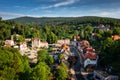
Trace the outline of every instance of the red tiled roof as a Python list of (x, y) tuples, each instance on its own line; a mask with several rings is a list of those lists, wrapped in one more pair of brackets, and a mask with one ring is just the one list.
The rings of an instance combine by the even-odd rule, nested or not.
[(114, 35), (112, 36), (113, 40), (119, 40), (120, 38), (120, 36), (118, 35)]
[(91, 48), (86, 48), (86, 51), (93, 52), (95, 52), (95, 49)]
[(88, 59), (86, 58), (92, 59), (96, 59), (97, 57), (96, 53), (88, 52), (90, 53), (86, 53), (84, 57), (84, 59)]

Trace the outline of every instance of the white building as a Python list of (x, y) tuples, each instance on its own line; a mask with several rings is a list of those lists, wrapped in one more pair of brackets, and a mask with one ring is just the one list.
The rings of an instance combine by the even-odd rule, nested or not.
[(20, 42), (20, 51), (28, 50), (27, 49), (27, 43), (25, 42)]
[(64, 43), (68, 45), (70, 44), (70, 39), (66, 38), (65, 40), (64, 38)]
[(66, 38), (67, 39), (62, 39), (57, 41), (58, 44), (65, 44), (69, 45), (70, 43), (70, 39)]
[(14, 45), (14, 41), (12, 40), (6, 40), (5, 43), (4, 47), (5, 46), (13, 46)]
[(48, 48), (48, 42), (41, 42), (39, 38), (33, 38), (32, 41), (32, 47), (35, 48), (39, 48), (43, 47)]
[(40, 42), (40, 47), (43, 47), (48, 48), (48, 42)]
[(38, 38), (32, 38), (32, 47), (35, 48), (40, 48), (40, 39)]

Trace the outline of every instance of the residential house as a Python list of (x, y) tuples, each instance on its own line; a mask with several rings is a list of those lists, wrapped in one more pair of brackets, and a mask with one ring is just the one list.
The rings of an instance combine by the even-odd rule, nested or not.
[(13, 46), (14, 45), (14, 41), (12, 40), (5, 40), (5, 45), (3, 46)]
[(69, 46), (68, 46), (65, 44), (64, 43), (61, 47), (61, 52), (65, 51), (69, 51), (70, 50)]
[(41, 42), (39, 38), (32, 38), (32, 48), (40, 48), (40, 42)]
[(112, 38), (114, 40), (120, 40), (120, 36), (118, 35), (113, 35)]
[(96, 53), (95, 54), (95, 49), (93, 49), (90, 45), (90, 43), (86, 40), (84, 40), (78, 43), (78, 48), (77, 46), (78, 49), (81, 53), (82, 59), (84, 63), (84, 68), (88, 67), (90, 67), (88, 68), (92, 70), (97, 64), (98, 57)]
[(27, 50), (27, 43), (25, 42), (20, 42), (20, 51), (24, 51)]
[(39, 38), (33, 38), (32, 41), (32, 47), (35, 48), (39, 48), (43, 47), (48, 48), (48, 42), (41, 42)]
[(48, 48), (49, 46), (48, 47), (48, 42), (40, 42), (40, 47), (43, 47)]
[(57, 40), (57, 43), (60, 44), (64, 44), (64, 40), (60, 39), (62, 40)]
[(86, 40), (82, 40), (79, 44), (78, 42), (78, 46), (82, 49), (87, 48), (85, 47), (90, 47), (90, 43)]
[(102, 24), (100, 24), (99, 27), (101, 29), (104, 31), (106, 31), (110, 29)]
[(64, 43), (68, 45), (70, 44), (70, 40), (71, 39), (67, 38), (65, 40), (64, 38)]
[(57, 41), (58, 44), (65, 44), (69, 45), (70, 43), (70, 39), (66, 38), (67, 39), (62, 39)]

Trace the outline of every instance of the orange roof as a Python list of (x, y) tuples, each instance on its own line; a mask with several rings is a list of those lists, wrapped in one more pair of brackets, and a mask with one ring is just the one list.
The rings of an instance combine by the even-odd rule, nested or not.
[(120, 36), (118, 35), (114, 35), (112, 36), (113, 40), (119, 40), (120, 38)]
[(92, 59), (96, 59), (97, 57), (96, 53), (88, 52), (90, 53), (86, 53), (84, 57), (84, 59), (88, 59), (86, 58)]
[(66, 50), (70, 47), (67, 46), (64, 46), (63, 49)]
[(86, 48), (86, 51), (93, 52), (95, 52), (95, 49), (91, 48)]
[(70, 47), (68, 46), (65, 44), (64, 43), (61, 47), (62, 49), (66, 50)]

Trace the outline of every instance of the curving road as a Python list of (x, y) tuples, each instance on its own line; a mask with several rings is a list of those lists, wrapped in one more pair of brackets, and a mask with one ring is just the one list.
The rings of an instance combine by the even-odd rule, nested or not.
[(81, 57), (79, 53), (75, 48), (74, 46), (70, 46), (70, 51), (72, 55), (73, 56), (77, 56), (78, 57), (77, 62), (74, 66), (74, 68), (77, 80), (85, 80), (83, 76), (81, 74), (81, 69), (82, 67), (81, 66), (82, 62)]

